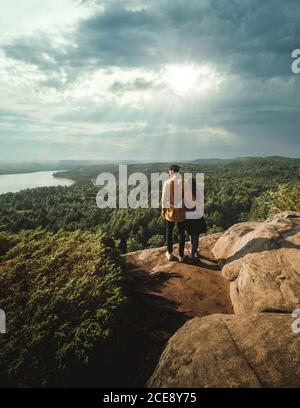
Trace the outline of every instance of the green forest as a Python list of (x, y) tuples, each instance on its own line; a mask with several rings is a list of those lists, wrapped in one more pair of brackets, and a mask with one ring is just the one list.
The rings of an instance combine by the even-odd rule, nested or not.
[(17, 234), (0, 233), (1, 260), (0, 265), (0, 306), (6, 312), (8, 324), (7, 334), (0, 337), (0, 385), (5, 386), (34, 387), (109, 384), (112, 380), (110, 374), (114, 373), (123, 354), (130, 328), (130, 312), (124, 284), (124, 275), (122, 260), (114, 247), (105, 245), (105, 238), (89, 232), (59, 232), (55, 234), (39, 229), (23, 231)]
[[(164, 222), (159, 209), (99, 209), (96, 205), (97, 188), (93, 183), (98, 174), (105, 171), (118, 172), (118, 166), (105, 164), (73, 168), (63, 174), (77, 183), (69, 187), (38, 188), (0, 195), (0, 309), (5, 310), (7, 317), (7, 334), (0, 337), (0, 385), (25, 387), (125, 385), (129, 385), (136, 374), (132, 366), (132, 377), (122, 371), (122, 366), (130, 366), (128, 347), (135, 348), (132, 339), (138, 340), (137, 326), (141, 318), (131, 290), (121, 254), (141, 249), (164, 245)], [(270, 158), (251, 158), (229, 161), (181, 163), (183, 172), (205, 172), (205, 213), (210, 233), (226, 230), (235, 223), (251, 220), (261, 220), (280, 211), (289, 210), (300, 211), (300, 159)], [(167, 164), (130, 164), (128, 174), (139, 171), (146, 173), (165, 171)]]
[[(79, 168), (64, 172), (64, 176), (76, 181), (72, 187), (47, 187), (0, 195), (0, 231), (6, 231), (14, 233), (29, 229), (43, 228), (50, 232), (67, 231), (73, 231), (77, 230), (104, 233), (113, 238), (122, 253), (147, 248), (161, 246), (164, 242), (164, 221), (161, 216), (159, 209), (99, 209), (96, 205), (97, 188), (93, 184), (98, 174), (105, 172), (111, 172), (118, 176), (118, 165), (93, 165)], [(205, 176), (205, 213), (210, 233), (226, 230), (233, 224), (257, 218), (262, 219), (268, 215), (264, 197), (272, 192), (276, 192), (280, 185), (293, 185), (300, 181), (300, 160), (272, 157), (263, 159), (253, 158), (213, 163), (182, 163), (182, 172), (203, 172)], [(128, 166), (128, 173), (143, 172), (148, 176), (152, 173), (166, 171), (167, 164), (137, 164)]]

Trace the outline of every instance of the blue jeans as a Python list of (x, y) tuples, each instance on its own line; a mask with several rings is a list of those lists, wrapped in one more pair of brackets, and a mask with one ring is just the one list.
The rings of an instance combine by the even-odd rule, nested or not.
[(192, 234), (190, 237), (192, 248), (192, 255), (195, 255), (198, 250), (199, 242), (199, 234)]

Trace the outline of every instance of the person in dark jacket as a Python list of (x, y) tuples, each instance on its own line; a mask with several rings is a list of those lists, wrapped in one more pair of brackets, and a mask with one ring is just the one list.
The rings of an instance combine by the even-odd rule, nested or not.
[(199, 244), (200, 233), (207, 233), (206, 221), (200, 210), (201, 214), (195, 218), (189, 219), (187, 215), (190, 211), (195, 213), (192, 215), (197, 215), (197, 210), (201, 207), (201, 203), (197, 202), (197, 200), (200, 200), (199, 193), (197, 195), (197, 183), (196, 178), (192, 178), (191, 183), (192, 189), (185, 189), (185, 203), (187, 207), (186, 210), (186, 215), (185, 228), (187, 232), (190, 237), (191, 245), (191, 259), (200, 259)]

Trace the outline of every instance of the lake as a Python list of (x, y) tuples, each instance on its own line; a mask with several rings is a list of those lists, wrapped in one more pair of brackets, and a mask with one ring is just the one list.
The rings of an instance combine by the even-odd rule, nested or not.
[(59, 186), (69, 186), (75, 183), (71, 180), (63, 178), (57, 178), (52, 175), (58, 171), (44, 171), (29, 173), (14, 174), (4, 175), (0, 175), (0, 194), (11, 192), (17, 192), (24, 189), (40, 187)]

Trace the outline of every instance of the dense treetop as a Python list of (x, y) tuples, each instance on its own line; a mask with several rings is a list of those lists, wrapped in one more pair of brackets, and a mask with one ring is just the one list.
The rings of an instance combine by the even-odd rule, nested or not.
[[(113, 172), (117, 177), (118, 173), (118, 166), (113, 163), (83, 167), (63, 173), (77, 182), (72, 187), (50, 187), (25, 190), (18, 193), (0, 195), (0, 231), (18, 232), (24, 229), (34, 229), (40, 227), (52, 232), (56, 232), (61, 229), (67, 231), (73, 231), (78, 230), (96, 232), (105, 232), (116, 240), (122, 252), (162, 245), (164, 241), (164, 223), (159, 209), (99, 209), (96, 204), (97, 187), (92, 184), (100, 172)], [(276, 189), (280, 183), (296, 183), (300, 177), (300, 160), (277, 157), (264, 158), (248, 158), (226, 162), (206, 163), (182, 163), (182, 172), (205, 172), (205, 212), (210, 232), (225, 230), (235, 223), (248, 220), (250, 212), (252, 219), (257, 211), (252, 209), (254, 202), (257, 208), (257, 199), (268, 191)], [(159, 164), (132, 164), (128, 166), (128, 174), (135, 172), (143, 172), (149, 177), (151, 173), (165, 171), (167, 166), (164, 162)]]

